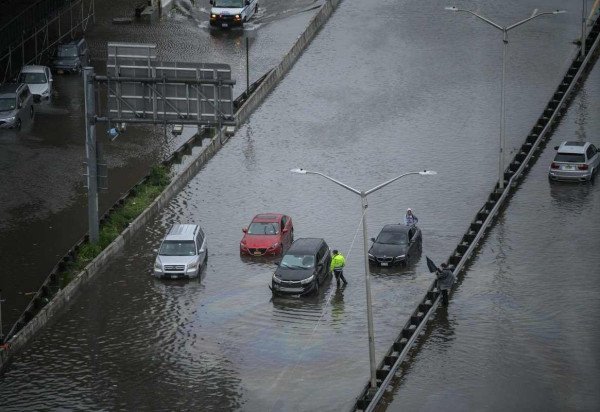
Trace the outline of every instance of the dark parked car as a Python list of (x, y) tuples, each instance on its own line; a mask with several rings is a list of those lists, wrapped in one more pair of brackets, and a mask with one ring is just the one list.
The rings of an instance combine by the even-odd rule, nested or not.
[(52, 69), (60, 73), (65, 72), (79, 73), (85, 67), (89, 65), (89, 50), (85, 39), (81, 38), (81, 39), (71, 41), (67, 43), (60, 44), (57, 49), (56, 54), (51, 64)]
[(303, 295), (313, 293), (317, 294), (320, 286), (330, 274), (331, 255), (330, 250), (327, 244), (323, 239), (317, 238), (301, 238), (294, 241), (282, 259), (272, 278), (272, 294)]
[(416, 226), (407, 226), (400, 224), (390, 224), (384, 226), (377, 238), (371, 238), (373, 243), (368, 253), (369, 262), (383, 267), (397, 265), (407, 265), (411, 254), (416, 254), (421, 247), (422, 239), (421, 230)]

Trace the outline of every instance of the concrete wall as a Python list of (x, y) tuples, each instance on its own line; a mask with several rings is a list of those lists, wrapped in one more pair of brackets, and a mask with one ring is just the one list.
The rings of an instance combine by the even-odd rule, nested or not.
[[(146, 224), (155, 215), (195, 176), (200, 169), (223, 145), (229, 139), (223, 132), (221, 138), (213, 137), (209, 145), (205, 146), (202, 151), (195, 155), (195, 159), (186, 168), (178, 174), (158, 198), (113, 242), (64, 288), (56, 294), (50, 302), (18, 333), (9, 340), (7, 347), (0, 347), (0, 371), (4, 368), (12, 357), (26, 346), (38, 331), (50, 323), (57, 315), (68, 307), (71, 301), (79, 292), (82, 286), (86, 284), (106, 266), (114, 255), (120, 252), (123, 248)], [(325, 4), (315, 15), (305, 30), (279, 64), (267, 77), (239, 110), (236, 114), (238, 125), (246, 121), (250, 115), (254, 111), (281, 80), (293, 65), (318, 31), (329, 18), (341, 0), (326, 0)], [(170, 7), (173, 0), (162, 0), (163, 10), (166, 3)]]

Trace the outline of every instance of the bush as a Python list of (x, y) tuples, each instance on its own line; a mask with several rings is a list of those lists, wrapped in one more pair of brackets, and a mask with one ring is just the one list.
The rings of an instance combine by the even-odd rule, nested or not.
[(145, 182), (130, 191), (130, 195), (125, 201), (121, 208), (114, 210), (100, 227), (99, 240), (97, 244), (84, 243), (80, 248), (75, 260), (67, 264), (63, 272), (59, 274), (60, 283), (62, 288), (68, 283), (111, 243), (115, 240), (132, 221), (136, 218), (151, 204), (170, 182), (169, 169), (163, 165), (159, 165), (152, 168)]

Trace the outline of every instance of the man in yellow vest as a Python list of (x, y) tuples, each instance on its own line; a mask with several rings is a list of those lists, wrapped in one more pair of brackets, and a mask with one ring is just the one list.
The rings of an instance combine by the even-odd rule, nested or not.
[(348, 283), (345, 278), (343, 274), (343, 268), (345, 265), (345, 259), (343, 255), (336, 250), (333, 251), (330, 269), (332, 270), (337, 282), (337, 286), (341, 285), (340, 284), (340, 278), (343, 282), (345, 286)]

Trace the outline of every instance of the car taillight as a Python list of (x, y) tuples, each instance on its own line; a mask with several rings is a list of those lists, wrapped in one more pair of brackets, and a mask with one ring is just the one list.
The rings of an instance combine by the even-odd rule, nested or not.
[(554, 169), (558, 169), (559, 167), (559, 165), (553, 162), (551, 165), (551, 168)]
[(588, 170), (588, 165), (586, 164), (580, 164), (579, 166), (578, 164), (578, 169), (581, 170)]

